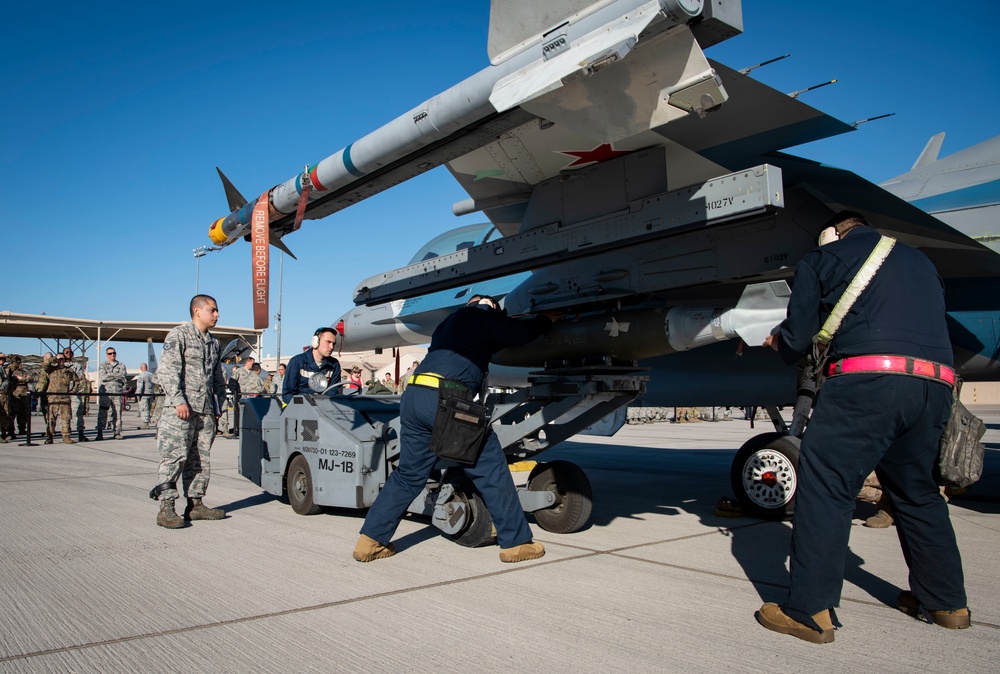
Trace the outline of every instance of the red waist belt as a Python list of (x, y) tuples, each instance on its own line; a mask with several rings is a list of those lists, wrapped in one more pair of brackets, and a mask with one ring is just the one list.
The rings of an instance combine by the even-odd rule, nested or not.
[(895, 373), (906, 374), (943, 382), (953, 386), (956, 380), (955, 371), (950, 367), (930, 361), (903, 356), (889, 355), (867, 355), (845, 358), (828, 365), (826, 373), (828, 377), (845, 374), (856, 373)]

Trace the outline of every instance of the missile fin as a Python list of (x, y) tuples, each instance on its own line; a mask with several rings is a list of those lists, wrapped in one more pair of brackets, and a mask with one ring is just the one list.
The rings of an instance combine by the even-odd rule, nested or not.
[(289, 249), (273, 231), (272, 232), (273, 239), (272, 237), (269, 242), (273, 246), (277, 248), (284, 253), (297, 260), (296, 256)]
[(248, 203), (239, 191), (224, 174), (218, 167), (215, 167), (223, 184), (229, 207), (231, 212), (240, 209)]
[(751, 346), (758, 346), (786, 316), (787, 306), (791, 293), (786, 281), (780, 280), (747, 285), (735, 309), (730, 313), (732, 327), (744, 342)]

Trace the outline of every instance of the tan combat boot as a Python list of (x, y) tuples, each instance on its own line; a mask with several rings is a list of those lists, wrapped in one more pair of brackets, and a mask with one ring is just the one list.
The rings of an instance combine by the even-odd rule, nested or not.
[(215, 520), (222, 519), (225, 515), (224, 509), (218, 508), (209, 508), (204, 505), (201, 498), (189, 498), (187, 506), (185, 510), (185, 516), (191, 520)]
[(62, 441), (66, 444), (74, 444), (75, 442), (71, 437), (67, 435), (68, 436), (63, 436)]
[[(925, 609), (933, 623), (949, 629), (968, 629), (971, 625), (971, 615), (967, 607), (951, 610), (933, 610)], [(917, 598), (909, 591), (903, 591), (897, 597), (897, 607), (906, 614), (920, 619), (922, 611)]]
[(353, 555), (355, 560), (361, 562), (368, 562), (383, 558), (389, 557), (394, 554), (394, 546), (390, 543), (384, 546), (377, 541), (366, 535), (362, 534), (357, 543)]
[(510, 548), (501, 549), (499, 555), (501, 561), (507, 563), (513, 563), (540, 558), (546, 553), (543, 545), (533, 541)]
[(792, 618), (783, 612), (780, 606), (774, 603), (765, 603), (757, 613), (756, 618), (761, 625), (770, 630), (783, 634), (787, 634), (811, 643), (831, 643), (835, 640), (834, 628), (829, 610), (822, 610), (811, 617), (822, 630), (821, 632)]
[(879, 510), (876, 515), (873, 516), (866, 519), (864, 526), (871, 528), (887, 528), (892, 526), (894, 520), (891, 514), (885, 510)]
[(160, 510), (157, 516), (157, 524), (162, 527), (175, 529), (184, 527), (184, 520), (176, 514), (174, 506), (174, 499), (169, 499), (160, 501)]

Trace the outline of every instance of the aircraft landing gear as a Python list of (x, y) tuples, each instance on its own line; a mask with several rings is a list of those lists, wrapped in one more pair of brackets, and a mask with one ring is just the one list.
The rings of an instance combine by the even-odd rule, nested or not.
[(551, 491), (555, 498), (554, 505), (532, 512), (540, 528), (553, 533), (572, 533), (583, 529), (588, 523), (592, 512), (593, 500), (591, 486), (586, 475), (580, 467), (570, 462), (560, 460), (536, 465), (529, 475), (528, 484), (528, 491)]
[(796, 436), (774, 432), (758, 435), (747, 441), (736, 454), (731, 469), (731, 485), (743, 511), (748, 515), (771, 519), (787, 519), (793, 511), (797, 484), (797, 467), (799, 456), (800, 439)]

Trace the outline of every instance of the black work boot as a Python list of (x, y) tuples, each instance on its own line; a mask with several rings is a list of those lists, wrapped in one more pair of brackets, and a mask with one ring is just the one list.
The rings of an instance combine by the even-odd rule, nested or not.
[(168, 499), (160, 502), (160, 510), (157, 516), (157, 524), (162, 527), (174, 529), (185, 527), (184, 519), (176, 514), (174, 504), (174, 499)]
[(187, 506), (185, 510), (185, 517), (191, 520), (215, 520), (222, 519), (225, 515), (224, 509), (218, 508), (209, 508), (204, 505), (201, 498), (189, 498)]
[(83, 431), (81, 430), (82, 431), (78, 431), (78, 441), (81, 442), (88, 442), (89, 440), (85, 435)]
[(96, 440), (98, 441), (102, 441), (104, 440), (103, 433), (99, 430), (96, 435)]

